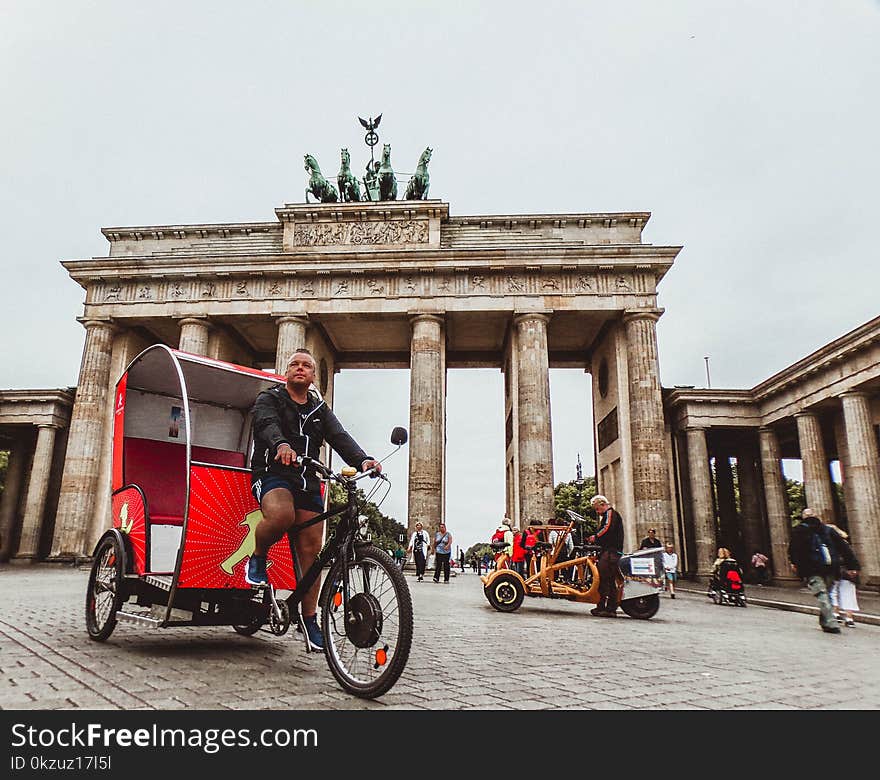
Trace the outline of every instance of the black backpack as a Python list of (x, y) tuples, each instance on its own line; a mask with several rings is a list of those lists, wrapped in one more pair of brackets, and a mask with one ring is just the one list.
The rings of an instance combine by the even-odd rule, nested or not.
[(821, 523), (818, 528), (812, 531), (810, 538), (810, 556), (813, 563), (821, 567), (829, 567), (833, 565), (837, 557), (836, 549), (828, 531)]

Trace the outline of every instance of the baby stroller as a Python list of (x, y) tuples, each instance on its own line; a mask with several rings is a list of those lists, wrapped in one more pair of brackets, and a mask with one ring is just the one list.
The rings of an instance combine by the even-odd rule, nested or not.
[(713, 575), (709, 585), (708, 595), (715, 604), (721, 605), (725, 604), (735, 606), (746, 607), (746, 601), (742, 570), (733, 558), (723, 560), (719, 567), (717, 574)]

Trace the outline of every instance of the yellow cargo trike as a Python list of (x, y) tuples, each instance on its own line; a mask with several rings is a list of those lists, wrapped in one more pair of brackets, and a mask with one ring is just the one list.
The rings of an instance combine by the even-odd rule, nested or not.
[[(533, 530), (543, 532), (558, 531), (555, 543), (541, 541), (535, 549), (526, 578), (512, 568), (506, 553), (502, 552), (496, 562), (496, 569), (481, 577), (485, 595), (492, 607), (501, 612), (515, 612), (521, 605), (525, 596), (554, 598), (593, 604), (599, 603), (599, 587), (600, 577), (596, 564), (601, 548), (593, 545), (574, 546), (574, 558), (557, 562), (565, 546), (565, 540), (575, 527), (575, 522), (583, 522), (584, 518), (570, 510), (566, 510), (572, 521), (567, 525), (549, 525), (531, 526)], [(659, 609), (663, 571), (662, 548), (652, 548), (621, 556), (617, 578), (618, 602), (624, 613), (635, 619), (651, 619)], [(561, 573), (569, 569), (569, 576), (563, 580)]]

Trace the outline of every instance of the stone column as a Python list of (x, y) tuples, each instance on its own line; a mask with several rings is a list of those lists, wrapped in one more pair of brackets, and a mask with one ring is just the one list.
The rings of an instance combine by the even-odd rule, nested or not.
[(788, 555), (788, 548), (791, 531), (791, 522), (784, 483), (778, 439), (774, 430), (763, 426), (759, 431), (761, 464), (770, 543), (770, 554), (775, 580), (797, 580), (791, 570)]
[(547, 331), (548, 315), (540, 313), (528, 313), (514, 316), (517, 345), (517, 418), (519, 453), (519, 488), (520, 522), (524, 526), (534, 519), (546, 522), (555, 516), (553, 484), (552, 440), (549, 383), (549, 360), (547, 344)]
[(445, 367), (443, 343), (444, 337), (444, 318), (430, 314), (419, 314), (410, 319), (412, 330), (411, 353), (409, 472), (408, 517), (409, 533), (413, 532), (417, 521), (421, 522), (429, 534), (434, 534), (443, 517), (444, 431), (445, 405), (444, 383)]
[(307, 316), (287, 316), (277, 319), (278, 327), (275, 373), (285, 377), (288, 362), (295, 350), (306, 346), (306, 338), (309, 321)]
[(0, 562), (8, 561), (14, 552), (13, 546), (15, 542), (19, 500), (24, 477), (29, 448), (23, 439), (17, 438), (14, 442), (9, 458), (4, 489), (0, 503)]
[(650, 526), (655, 528), (659, 539), (673, 539), (673, 515), (669, 484), (662, 400), (660, 388), (656, 331), (656, 323), (662, 313), (662, 309), (625, 311), (623, 320), (626, 329), (633, 486), (635, 513), (635, 529), (640, 539)]
[(197, 355), (208, 356), (211, 326), (206, 318), (185, 318), (180, 321), (180, 329), (179, 350)]
[(716, 544), (715, 518), (711, 484), (709, 459), (705, 428), (690, 427), (686, 429), (687, 441), (688, 469), (690, 477), (690, 491), (691, 495), (696, 566), (694, 573), (700, 576), (707, 577), (711, 575), (711, 568), (715, 558)]
[(759, 494), (759, 485), (753, 448), (749, 446), (743, 446), (737, 450), (737, 472), (739, 485), (741, 513), (740, 518), (741, 536), (747, 558), (743, 565), (749, 560), (755, 549), (759, 549), (767, 555), (765, 535), (763, 528)]
[(841, 396), (849, 462), (845, 478), (851, 482), (853, 499), (852, 506), (847, 506), (849, 530), (861, 565), (864, 585), (880, 585), (880, 456), (867, 396), (859, 392), (847, 392)]
[(94, 509), (103, 437), (111, 433), (105, 430), (104, 423), (108, 390), (114, 328), (109, 322), (90, 320), (84, 323), (87, 330), (76, 396), (72, 412), (64, 471), (61, 484), (51, 558), (77, 557), (91, 554), (92, 550), (86, 550), (86, 535)]
[(834, 503), (832, 493), (832, 486), (829, 465), (823, 441), (822, 433), (818, 417), (815, 413), (802, 412), (795, 415), (797, 426), (799, 444), (803, 467), (804, 484), (807, 506), (815, 510), (821, 518), (829, 522), (835, 522)]
[(53, 461), (54, 446), (57, 426), (47, 424), (38, 426), (38, 432), (29, 485), (24, 507), (21, 536), (15, 557), (35, 560), (38, 556), (44, 520), (46, 500)]
[(715, 474), (719, 536), (719, 546), (724, 546), (731, 550), (735, 556), (739, 554), (739, 538), (735, 497), (732, 470), (729, 455), (715, 454)]

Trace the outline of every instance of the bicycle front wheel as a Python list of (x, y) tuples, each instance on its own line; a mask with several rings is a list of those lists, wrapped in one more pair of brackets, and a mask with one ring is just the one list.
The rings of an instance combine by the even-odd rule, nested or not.
[(348, 586), (349, 620), (345, 621), (343, 563), (338, 559), (332, 566), (321, 593), (321, 615), (325, 655), (332, 674), (346, 691), (359, 697), (374, 698), (386, 693), (398, 679), (407, 662), (411, 646), (413, 626), (413, 616), (411, 598), (403, 573), (386, 553), (372, 546), (358, 551), (355, 560), (348, 562)]

